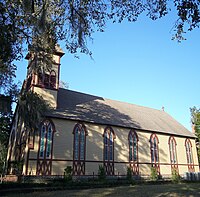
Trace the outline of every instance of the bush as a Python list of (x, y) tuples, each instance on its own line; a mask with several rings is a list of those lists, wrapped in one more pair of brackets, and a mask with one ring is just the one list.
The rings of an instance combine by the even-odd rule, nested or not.
[(155, 167), (151, 167), (151, 175), (150, 176), (151, 180), (155, 181), (158, 180), (158, 176), (157, 169)]
[(71, 166), (67, 166), (64, 170), (64, 180), (67, 181), (67, 182), (72, 180), (72, 173), (73, 171)]
[(132, 171), (131, 167), (127, 167), (127, 176), (126, 177), (129, 182), (132, 182)]
[(98, 179), (102, 181), (104, 181), (106, 178), (106, 174), (104, 166), (100, 165), (99, 164), (98, 175)]
[(176, 169), (172, 169), (172, 175), (171, 179), (172, 177), (172, 182), (176, 183), (180, 182), (180, 176), (177, 170)]
[(16, 161), (12, 161), (10, 162), (12, 169), (13, 167), (12, 174), (13, 174), (18, 176), (22, 174), (23, 167), (24, 161), (25, 160), (18, 161), (14, 160)]

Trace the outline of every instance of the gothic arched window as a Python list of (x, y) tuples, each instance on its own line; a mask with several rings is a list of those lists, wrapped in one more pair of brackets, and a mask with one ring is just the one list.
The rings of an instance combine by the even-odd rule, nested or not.
[(40, 133), (40, 140), (39, 145), (40, 143), (39, 150), (39, 158), (42, 159), (47, 159), (51, 158), (52, 150), (53, 134), (53, 126), (51, 122), (47, 120), (46, 120), (41, 124)]
[(51, 175), (52, 167), (52, 163), (53, 145), (53, 138), (55, 130), (55, 128), (52, 121), (48, 120), (44, 120), (41, 125), (40, 129), (39, 148), (38, 152), (37, 169), (36, 174), (39, 175)]
[(84, 126), (85, 125), (80, 124), (76, 124), (78, 125), (75, 125), (74, 132), (74, 160), (85, 160), (85, 153), (86, 137), (86, 130)]
[(190, 139), (186, 139), (185, 141), (186, 155), (187, 159), (188, 167), (189, 172), (193, 172), (194, 170), (194, 165), (192, 151), (192, 145)]
[(106, 173), (106, 175), (114, 175), (114, 143), (115, 135), (113, 129), (110, 127), (106, 127), (106, 130), (105, 128), (103, 136), (104, 144), (104, 150), (103, 154), (104, 162), (104, 166)]
[(170, 156), (170, 160), (171, 164), (177, 164), (177, 158), (176, 147), (176, 143), (175, 138), (171, 136), (169, 139), (169, 146)]
[(152, 134), (150, 139), (150, 143), (151, 157), (151, 163), (158, 163), (159, 161), (158, 145), (158, 142), (159, 144), (158, 139), (156, 134)]
[(55, 71), (51, 71), (50, 76), (50, 87), (52, 88), (56, 88), (56, 72)]
[(128, 137), (129, 149), (129, 165), (131, 169), (133, 174), (136, 175), (140, 174), (139, 173), (138, 155), (138, 138), (137, 133), (133, 130), (132, 129), (129, 133)]
[(151, 159), (152, 167), (154, 167), (157, 171), (158, 175), (160, 173), (159, 158), (159, 151), (158, 142), (159, 144), (158, 138), (156, 134), (152, 134), (150, 138), (150, 145)]
[(112, 129), (113, 128), (107, 127), (104, 132), (104, 136), (103, 134), (104, 138), (104, 160), (107, 161), (113, 161), (114, 157), (114, 134)]
[(134, 162), (138, 161), (138, 137), (136, 133), (136, 132), (131, 130), (129, 133), (128, 142), (129, 140), (129, 161), (134, 161)]
[(73, 131), (74, 137), (73, 154), (73, 174), (76, 175), (84, 175), (85, 173), (85, 166), (86, 148), (86, 141), (87, 131), (84, 125), (82, 124), (76, 124)]

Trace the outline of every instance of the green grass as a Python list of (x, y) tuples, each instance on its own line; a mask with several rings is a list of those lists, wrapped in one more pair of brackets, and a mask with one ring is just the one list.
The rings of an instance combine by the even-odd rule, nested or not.
[(97, 197), (114, 197), (118, 196), (131, 197), (181, 197), (199, 197), (200, 195), (200, 183), (182, 183), (178, 184), (157, 184), (145, 185), (147, 184), (125, 186), (106, 188), (95, 188), (91, 189), (73, 190), (66, 190), (48, 191), (44, 191), (28, 193), (17, 193), (15, 192), (4, 195), (4, 196), (13, 197), (66, 197), (70, 196), (84, 197), (82, 196), (88, 197), (92, 196)]

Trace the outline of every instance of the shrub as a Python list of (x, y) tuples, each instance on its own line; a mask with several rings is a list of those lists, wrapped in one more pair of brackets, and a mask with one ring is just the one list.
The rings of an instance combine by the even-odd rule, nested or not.
[(67, 182), (72, 180), (72, 171), (73, 171), (71, 166), (67, 166), (64, 170), (64, 178), (66, 182), (67, 180)]
[(12, 161), (10, 162), (12, 169), (13, 167), (12, 174), (13, 174), (18, 176), (22, 174), (23, 167), (24, 161), (25, 160), (18, 161), (14, 160), (16, 161)]
[(127, 167), (127, 176), (126, 177), (129, 182), (132, 182), (132, 171), (131, 167)]
[(180, 176), (177, 170), (175, 169), (173, 169), (172, 171), (172, 175), (171, 179), (172, 177), (172, 182), (176, 183), (180, 182)]
[(150, 176), (151, 180), (155, 181), (158, 180), (158, 176), (157, 169), (155, 167), (151, 167), (151, 175)]
[(100, 165), (99, 164), (98, 175), (98, 179), (102, 181), (106, 179), (106, 174), (104, 166)]

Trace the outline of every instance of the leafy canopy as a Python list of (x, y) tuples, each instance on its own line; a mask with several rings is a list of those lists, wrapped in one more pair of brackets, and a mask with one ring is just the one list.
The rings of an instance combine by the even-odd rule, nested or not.
[[(145, 13), (150, 19), (155, 20), (167, 14), (171, 9), (175, 8), (177, 11), (177, 17), (175, 27), (176, 32), (175, 36), (180, 42), (183, 38), (182, 34), (187, 30), (191, 30), (199, 26), (200, 18), (199, 6), (200, 2), (197, 0), (175, 0), (172, 2), (168, 0), (0, 0), (0, 8), (1, 12), (0, 17), (0, 26), (1, 30), (0, 35), (0, 42), (1, 46), (0, 51), (0, 64), (11, 64), (12, 61), (20, 58), (23, 52), (23, 43), (27, 43), (33, 51), (45, 51), (47, 52), (53, 49), (55, 44), (60, 40), (65, 40), (67, 50), (72, 53), (82, 52), (91, 55), (91, 51), (87, 48), (87, 40), (92, 38), (92, 34), (96, 31), (104, 31), (106, 26), (106, 21), (121, 22), (125, 19), (131, 22), (136, 21), (141, 13)], [(9, 69), (10, 71), (15, 69), (13, 64)]]
[(195, 132), (196, 136), (197, 134), (198, 139), (200, 139), (200, 109), (199, 109), (195, 107), (191, 108), (190, 107), (191, 117), (191, 121), (194, 126)]
[(200, 143), (199, 145), (200, 141), (200, 109), (196, 108), (198, 107), (192, 107), (194, 108), (190, 108), (191, 116), (191, 121), (194, 127), (195, 134), (197, 137), (197, 152), (199, 160), (200, 163)]

